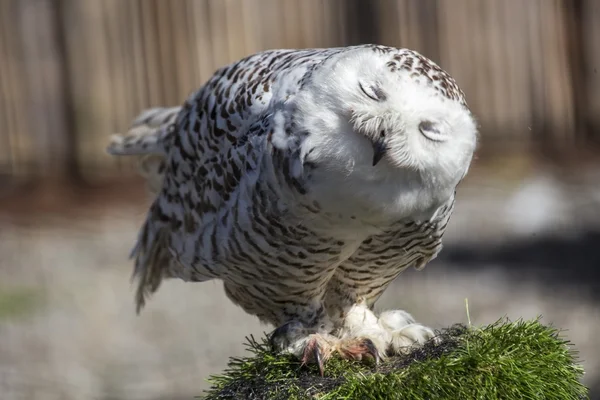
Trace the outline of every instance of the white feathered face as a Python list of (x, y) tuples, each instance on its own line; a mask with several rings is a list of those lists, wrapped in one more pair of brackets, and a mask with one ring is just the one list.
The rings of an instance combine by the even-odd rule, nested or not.
[(467, 172), (476, 145), (477, 131), (475, 120), (462, 100), (462, 95), (453, 80), (435, 65), (416, 53), (393, 53), (377, 52), (370, 49), (359, 49), (344, 54), (323, 64), (314, 74), (299, 104), (305, 116), (303, 124), (311, 134), (307, 147), (316, 148), (311, 154), (317, 164), (326, 165), (329, 170), (337, 170), (360, 181), (392, 181), (395, 177), (418, 176), (429, 184), (436, 184), (453, 189)]
[[(342, 55), (316, 71), (311, 81), (312, 91), (308, 105), (310, 118), (325, 141), (338, 141), (336, 148), (345, 151), (345, 155), (338, 154), (333, 158), (339, 161), (351, 161), (354, 167), (387, 168), (407, 169), (424, 172), (443, 171), (452, 175), (464, 175), (476, 146), (477, 128), (474, 119), (465, 104), (459, 100), (447, 98), (432, 86), (437, 86), (448, 94), (458, 90), (451, 78), (432, 63), (422, 68), (423, 61), (429, 61), (415, 53), (394, 58), (394, 54), (377, 52), (370, 49), (360, 49)], [(418, 58), (412, 58), (407, 68), (407, 58), (415, 54)]]

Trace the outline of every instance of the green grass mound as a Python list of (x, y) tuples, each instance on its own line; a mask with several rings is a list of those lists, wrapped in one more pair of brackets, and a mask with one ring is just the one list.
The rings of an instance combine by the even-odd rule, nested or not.
[(265, 338), (260, 343), (250, 337), (248, 347), (253, 356), (241, 358), (232, 358), (224, 374), (210, 377), (211, 388), (202, 398), (206, 400), (229, 399), (317, 399), (321, 400), (340, 399), (561, 399), (588, 399), (588, 389), (579, 382), (584, 370), (577, 364), (574, 350), (569, 342), (560, 337), (558, 330), (541, 324), (539, 320), (510, 322), (502, 320), (491, 325), (479, 328), (456, 325), (439, 332), (441, 343), (437, 345), (431, 342), (406, 356), (389, 358), (378, 366), (332, 358), (325, 365), (325, 376), (321, 377), (316, 366), (303, 366), (291, 357), (272, 354)]

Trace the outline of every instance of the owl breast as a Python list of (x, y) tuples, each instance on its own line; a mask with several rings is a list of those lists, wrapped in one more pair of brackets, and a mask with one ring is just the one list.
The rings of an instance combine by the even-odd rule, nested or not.
[(376, 301), (390, 283), (403, 271), (411, 266), (420, 269), (436, 257), (442, 248), (442, 238), (451, 215), (455, 199), (451, 199), (448, 204), (442, 207), (432, 220), (422, 222), (410, 221), (400, 221), (378, 234), (370, 236), (360, 246), (357, 251), (338, 267), (328, 289), (333, 293), (329, 295), (329, 303), (345, 303), (340, 299), (334, 299), (340, 287), (346, 287), (344, 296), (348, 297), (349, 287), (353, 301), (364, 300), (371, 305)]

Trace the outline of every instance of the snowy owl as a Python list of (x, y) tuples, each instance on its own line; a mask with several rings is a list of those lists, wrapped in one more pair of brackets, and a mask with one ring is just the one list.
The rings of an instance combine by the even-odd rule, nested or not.
[(155, 195), (130, 256), (135, 259), (134, 277), (139, 278), (136, 300), (138, 314), (149, 294), (156, 291), (164, 278), (179, 278), (190, 283), (221, 279), (227, 297), (248, 313), (275, 327), (270, 337), (274, 351), (292, 353), (305, 363), (317, 363), (323, 373), (323, 364), (333, 353), (347, 359), (384, 358), (434, 338), (433, 330), (416, 322), (407, 311), (390, 310), (375, 314), (374, 303), (401, 272), (411, 266), (420, 269), (437, 256), (454, 204), (457, 185), (467, 174), (477, 142), (477, 124), (453, 78), (432, 61), (412, 50), (373, 45), (363, 45), (337, 48), (267, 50), (222, 67), (179, 107), (149, 109), (139, 114), (126, 134), (113, 136), (108, 147), (109, 154), (139, 156), (141, 169)]

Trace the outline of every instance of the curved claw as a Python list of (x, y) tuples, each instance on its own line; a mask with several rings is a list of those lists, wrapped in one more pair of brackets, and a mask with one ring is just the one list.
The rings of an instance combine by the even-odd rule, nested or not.
[(377, 347), (371, 339), (367, 338), (358, 338), (356, 339), (350, 339), (342, 342), (342, 344), (337, 349), (342, 358), (351, 359), (359, 361), (364, 359), (366, 356), (370, 356), (378, 366), (381, 361), (381, 357)]
[(317, 364), (319, 368), (320, 374), (322, 377), (324, 374), (324, 362), (323, 358), (319, 344), (317, 340), (313, 338), (313, 339), (309, 340), (305, 347), (304, 352), (302, 359), (302, 365), (306, 365), (313, 359)]
[(376, 365), (380, 364), (381, 359), (379, 355), (379, 353), (375, 345), (371, 339), (365, 338), (362, 343), (366, 350), (365, 354), (368, 354), (373, 357), (374, 360)]
[(318, 343), (314, 347), (313, 351), (313, 355), (318, 365), (320, 373), (320, 376), (323, 377), (324, 375), (324, 371), (323, 360), (322, 358)]

